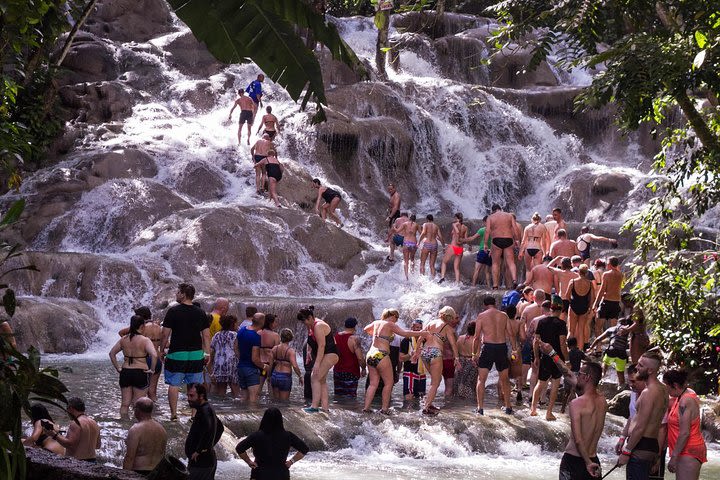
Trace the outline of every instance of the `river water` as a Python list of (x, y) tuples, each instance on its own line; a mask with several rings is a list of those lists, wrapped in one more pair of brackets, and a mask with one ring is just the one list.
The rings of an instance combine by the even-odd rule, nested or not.
[[(290, 403), (282, 406), (286, 427), (306, 440), (311, 447), (309, 455), (292, 467), (292, 479), (322, 479), (361, 478), (365, 480), (410, 480), (420, 475), (429, 480), (449, 480), (467, 476), (478, 479), (508, 480), (513, 479), (546, 480), (557, 478), (557, 471), (569, 430), (568, 417), (559, 414), (557, 423), (528, 417), (528, 409), (521, 407), (511, 419), (494, 407), (496, 399), (493, 395), (495, 378), (490, 376), (486, 401), (486, 417), (479, 418), (470, 413), (472, 405), (464, 403), (453, 403), (436, 418), (422, 417), (419, 412), (400, 409), (401, 381), (395, 388), (393, 396), (396, 413), (391, 417), (361, 414), (362, 387), (357, 403), (331, 405), (330, 418), (323, 414), (308, 415), (302, 412), (302, 390), (295, 384)], [(45, 359), (46, 364), (60, 369), (60, 377), (70, 389), (69, 395), (79, 395), (85, 399), (88, 411), (101, 425), (103, 441), (99, 456), (102, 463), (117, 466), (121, 464), (124, 453), (123, 440), (132, 421), (118, 419), (120, 396), (116, 373), (106, 356), (95, 354), (82, 357), (52, 356)], [(226, 425), (226, 433), (217, 448), (220, 461), (216, 478), (224, 480), (249, 478), (249, 468), (232, 451), (238, 440), (257, 428), (263, 409), (270, 403), (264, 395), (260, 405), (253, 409), (237, 401), (216, 398), (210, 399)], [(169, 432), (169, 453), (184, 460), (183, 443), (189, 427), (189, 408), (181, 394), (179, 422), (170, 422), (165, 386), (160, 382), (158, 418)], [(610, 415), (606, 422), (606, 432), (600, 440), (599, 456), (606, 472), (616, 459), (612, 449), (623, 420)], [(701, 480), (720, 479), (720, 447), (714, 443), (709, 450), (710, 463), (703, 467)], [(624, 479), (624, 473), (616, 469), (607, 479)], [(67, 424), (61, 413), (54, 418)]]

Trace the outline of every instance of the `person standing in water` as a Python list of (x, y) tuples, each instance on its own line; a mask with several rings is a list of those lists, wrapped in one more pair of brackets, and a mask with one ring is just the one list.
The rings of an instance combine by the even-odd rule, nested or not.
[(303, 375), (298, 366), (295, 349), (289, 346), (294, 337), (293, 331), (287, 328), (283, 328), (280, 333), (280, 345), (276, 345), (272, 350), (272, 373), (270, 383), (273, 394), (273, 398), (285, 401), (289, 400), (290, 393), (292, 388), (292, 374), (293, 370), (297, 374), (300, 385), (304, 386)]
[(73, 397), (68, 400), (66, 412), (72, 421), (67, 429), (67, 433), (63, 435), (53, 429), (46, 429), (43, 425), (43, 432), (66, 449), (65, 455), (70, 457), (90, 463), (97, 463), (96, 458), (96, 450), (101, 447), (100, 427), (95, 420), (87, 415), (85, 405), (83, 400), (77, 397)]
[(269, 151), (275, 149), (273, 142), (271, 140), (269, 135), (263, 134), (261, 138), (257, 140), (251, 148), (250, 152), (254, 163), (256, 186), (256, 191), (258, 195), (263, 195), (267, 178), (264, 166), (260, 164), (268, 155)]
[(473, 359), (473, 345), (476, 329), (476, 320), (468, 322), (466, 329), (466, 334), (459, 336), (456, 343), (460, 359), (460, 368), (457, 370), (454, 383), (453, 396), (461, 398), (473, 399), (476, 395), (476, 390), (478, 371), (477, 365)]
[(569, 301), (568, 318), (569, 322), (568, 331), (568, 336), (576, 338), (580, 347), (584, 350), (589, 347), (589, 339), (590, 319), (594, 313), (591, 307), (594, 303), (594, 289), (593, 284), (588, 278), (588, 268), (586, 264), (581, 264), (578, 270), (578, 277), (569, 281), (566, 289), (565, 296)]
[(187, 400), (190, 407), (195, 409), (196, 413), (191, 424), (185, 443), (184, 448), (188, 461), (189, 480), (214, 480), (217, 466), (217, 459), (214, 448), (218, 428), (220, 428), (216, 414), (207, 398), (207, 392), (203, 384), (189, 384), (187, 391)]
[(390, 252), (389, 256), (385, 258), (389, 262), (394, 262), (394, 257), (395, 249), (399, 247), (403, 247), (404, 238), (402, 234), (399, 233), (399, 231), (402, 227), (409, 219), (407, 212), (402, 212), (394, 221), (391, 227), (391, 235), (389, 244)]
[[(335, 190), (328, 187), (322, 186), (319, 179), (315, 178), (313, 181), (313, 188), (317, 189), (318, 191), (315, 209), (324, 222), (328, 216), (337, 224), (339, 228), (343, 228), (343, 224), (335, 211), (338, 207), (341, 201), (341, 194)], [(325, 202), (321, 208), (321, 199)]]
[(142, 475), (148, 475), (162, 460), (166, 453), (167, 439), (167, 432), (161, 424), (152, 418), (152, 414), (154, 405), (151, 399), (147, 397), (142, 397), (135, 402), (134, 414), (137, 421), (129, 430), (125, 441), (126, 447), (126, 452), (123, 462), (123, 469), (132, 470)]
[(541, 265), (544, 254), (549, 251), (550, 240), (548, 231), (545, 226), (540, 222), (541, 218), (539, 213), (535, 212), (531, 219), (531, 222), (524, 230), (520, 247), (520, 256), (524, 259), (526, 275), (537, 265)]
[(602, 284), (594, 303), (593, 308), (597, 313), (598, 320), (596, 323), (595, 334), (599, 335), (603, 329), (609, 326), (615, 326), (622, 310), (620, 305), (622, 284), (624, 280), (624, 276), (619, 268), (620, 263), (618, 258), (613, 256), (608, 259), (608, 270), (603, 273), (602, 278)]
[(259, 74), (256, 80), (252, 81), (246, 88), (245, 90), (254, 103), (254, 107), (253, 110), (255, 116), (259, 107), (262, 107), (262, 96), (263, 98), (262, 83), (265, 77), (263, 74)]
[[(260, 360), (263, 365), (267, 365), (265, 375), (261, 375), (260, 380), (260, 392), (262, 392), (263, 386), (269, 378), (271, 367), (273, 363), (273, 359), (272, 352), (273, 348), (281, 343), (280, 336), (274, 329), (277, 316), (273, 314), (266, 314), (263, 327), (258, 333), (261, 339), (260, 352)], [(268, 392), (272, 394), (271, 388), (268, 382)]]
[(399, 234), (403, 236), (403, 245), (404, 271), (406, 280), (409, 280), (408, 271), (410, 263), (414, 274), (415, 268), (415, 257), (417, 250), (417, 234), (420, 228), (416, 222), (416, 214), (411, 214), (408, 221), (402, 224), (399, 229), (393, 229)]
[[(496, 204), (492, 206), (492, 214), (487, 218), (485, 234), (483, 241), (483, 249), (487, 248), (491, 245), (490, 249), (492, 260), (492, 274), (493, 284), (492, 288), (496, 291), (499, 287), (499, 278), (504, 264), (509, 270), (510, 275), (512, 278), (512, 289), (517, 288), (517, 270), (515, 262), (515, 257), (514, 246), (520, 239), (516, 237), (515, 220), (511, 213), (504, 212), (500, 206)], [(492, 243), (489, 242), (492, 237)]]
[(266, 375), (269, 369), (268, 365), (261, 361), (261, 337), (259, 333), (262, 329), (265, 323), (265, 314), (258, 312), (253, 315), (252, 324), (248, 327), (241, 327), (237, 333), (234, 345), (235, 355), (238, 361), (237, 368), (238, 385), (241, 391), (246, 391), (246, 398), (250, 404), (255, 404), (261, 392), (261, 376)]
[[(476, 261), (471, 284), (473, 286), (477, 285), (478, 277), (482, 277), (485, 281), (485, 285), (491, 286), (491, 278), (490, 271), (492, 267), (492, 259), (490, 255), (489, 250), (485, 249), (484, 240), (486, 228), (486, 224), (488, 216), (486, 215), (482, 220), (482, 225), (474, 235), (465, 238), (464, 243), (469, 243), (479, 238), (480, 238), (480, 243), (478, 247), (478, 252), (476, 256)], [(488, 242), (492, 242), (492, 238), (490, 238)]]
[[(399, 360), (403, 362), (403, 389), (404, 405), (409, 405), (409, 402), (419, 399), (425, 395), (426, 391), (426, 379), (425, 370), (423, 365), (414, 354), (419, 349), (417, 336), (409, 338), (404, 338), (401, 342)], [(419, 319), (412, 320), (411, 331), (421, 332), (423, 325), (423, 321)]]
[(327, 382), (327, 376), (330, 369), (338, 362), (339, 358), (331, 327), (324, 321), (314, 317), (314, 306), (305, 309), (301, 309), (297, 315), (297, 320), (303, 323), (308, 328), (308, 344), (311, 350), (314, 363), (311, 375), (312, 401), (310, 406), (303, 410), (308, 413), (314, 413), (319, 412), (321, 407), (326, 413), (329, 409), (329, 398)]
[(439, 227), (435, 224), (433, 215), (429, 214), (426, 217), (426, 221), (423, 225), (421, 233), (418, 242), (421, 246), (420, 269), (420, 274), (425, 275), (425, 262), (429, 257), (429, 273), (431, 278), (435, 278), (436, 270), (435, 266), (438, 250), (438, 242), (440, 242), (444, 248), (445, 244)]
[(610, 243), (613, 249), (618, 247), (617, 240), (591, 234), (589, 226), (586, 225), (581, 228), (581, 233), (576, 240), (576, 244), (579, 251), (579, 254), (583, 262), (590, 266), (591, 242), (596, 241), (600, 241)]
[(277, 193), (277, 185), (282, 178), (284, 168), (277, 158), (276, 150), (271, 149), (267, 151), (267, 156), (258, 163), (258, 167), (265, 170), (271, 199), (272, 199), (277, 207), (281, 207)]
[(212, 382), (211, 393), (225, 395), (229, 386), (233, 397), (238, 398), (240, 391), (238, 383), (237, 366), (237, 359), (234, 349), (237, 333), (232, 329), (237, 320), (235, 316), (231, 315), (224, 315), (220, 317), (221, 331), (217, 332), (212, 338), (211, 343), (211, 353), (208, 368)]
[(228, 119), (231, 120), (232, 114), (236, 107), (240, 107), (240, 115), (237, 136), (239, 145), (242, 145), (242, 130), (243, 124), (247, 124), (247, 145), (250, 145), (251, 129), (255, 112), (255, 105), (252, 99), (244, 94), (243, 90), (238, 90), (238, 97), (235, 101), (231, 109)]
[(260, 126), (257, 131), (258, 135), (263, 128), (264, 128), (263, 134), (267, 134), (269, 136), (270, 140), (274, 140), (275, 136), (280, 133), (280, 129), (278, 120), (276, 116), (272, 114), (272, 110), (271, 106), (266, 106), (266, 114), (262, 117)]
[[(394, 227), (396, 227), (396, 221), (400, 216), (401, 200), (401, 196), (393, 183), (389, 183), (387, 189), (390, 196), (389, 199), (389, 205), (387, 211), (387, 216), (385, 219), (388, 225), (388, 230), (386, 240), (391, 249), (390, 252), (390, 258), (393, 258), (394, 249), (391, 242), (394, 232)], [(389, 261), (395, 260), (393, 259)]]
[[(162, 340), (162, 326), (157, 322), (153, 321), (150, 309), (146, 306), (142, 306), (134, 309), (135, 315), (141, 316), (145, 321), (143, 335), (149, 338), (153, 343), (157, 351), (157, 360), (154, 372), (150, 378), (150, 383), (148, 389), (148, 396), (153, 402), (157, 402), (157, 389), (163, 364), (160, 354), (160, 348)], [(118, 332), (122, 338), (130, 333), (130, 327), (125, 327)], [(147, 359), (148, 370), (151, 366), (152, 357), (148, 356)]]
[(333, 369), (334, 379), (334, 394), (336, 398), (344, 398), (355, 399), (357, 395), (358, 382), (360, 378), (367, 376), (365, 355), (363, 353), (362, 348), (356, 335), (357, 319), (353, 317), (345, 319), (344, 330), (335, 334), (334, 338), (338, 349), (339, 360)]
[(456, 213), (454, 221), (452, 225), (451, 242), (445, 252), (441, 266), (441, 277), (438, 283), (444, 283), (447, 265), (452, 259), (455, 275), (455, 279), (458, 284), (460, 283), (460, 265), (464, 251), (462, 244), (467, 236), (468, 227), (462, 223), (464, 221), (462, 213)]

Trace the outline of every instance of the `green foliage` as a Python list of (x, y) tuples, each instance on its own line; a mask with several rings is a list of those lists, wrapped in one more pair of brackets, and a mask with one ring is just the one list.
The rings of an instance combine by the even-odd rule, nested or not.
[(312, 96), (316, 99), (318, 106), (317, 120), (324, 120), (322, 106), (326, 101), (320, 66), (312, 50), (308, 49), (296, 32), (296, 27), (308, 29), (313, 33), (315, 39), (328, 48), (335, 59), (342, 61), (362, 74), (367, 75), (359, 60), (342, 39), (334, 25), (327, 22), (322, 14), (316, 12), (305, 3), (294, 0), (279, 0), (271, 2), (256, 0), (169, 0), (170, 4), (180, 18), (190, 27), (197, 38), (205, 43), (212, 54), (221, 61), (228, 63), (238, 63), (251, 59), (273, 80), (285, 88), (296, 102), (303, 94), (302, 105), (303, 109)]
[(346, 16), (356, 16), (354, 15), (368, 16), (374, 14), (374, 9), (371, 0), (327, 0), (327, 13), (337, 17)]

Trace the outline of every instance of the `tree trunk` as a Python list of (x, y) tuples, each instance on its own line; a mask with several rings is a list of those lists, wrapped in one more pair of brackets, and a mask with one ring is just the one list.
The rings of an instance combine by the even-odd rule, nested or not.
[(69, 34), (58, 58), (55, 64), (56, 68), (60, 66), (64, 60), (77, 34), (82, 27), (97, 3), (97, 0), (90, 0), (83, 11), (81, 16), (74, 25)]
[(716, 135), (710, 129), (702, 116), (697, 110), (695, 106), (685, 90), (683, 90), (673, 95), (696, 134), (703, 144), (704, 147), (717, 153), (720, 153), (720, 144)]
[(388, 36), (390, 20), (390, 10), (381, 10), (376, 13), (376, 24), (379, 24), (376, 48), (376, 67), (381, 78), (387, 79), (387, 75), (385, 66), (386, 60), (386, 49), (389, 48)]

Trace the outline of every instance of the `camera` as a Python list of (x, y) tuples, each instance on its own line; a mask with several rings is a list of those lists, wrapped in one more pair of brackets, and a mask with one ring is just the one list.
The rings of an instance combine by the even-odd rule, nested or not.
[(54, 430), (54, 426), (52, 422), (43, 419), (43, 420), (40, 421), (43, 428), (47, 430)]

